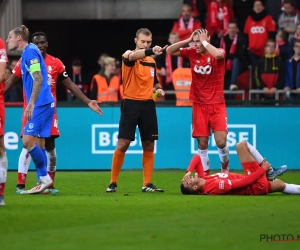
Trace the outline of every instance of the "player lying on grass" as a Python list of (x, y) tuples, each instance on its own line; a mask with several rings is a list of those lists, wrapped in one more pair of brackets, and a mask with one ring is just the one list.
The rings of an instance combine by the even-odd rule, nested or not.
[[(246, 142), (241, 142), (237, 144), (236, 148), (239, 159), (246, 175), (231, 173), (218, 173), (214, 175), (204, 176), (204, 173), (201, 169), (201, 164), (198, 168), (199, 177), (197, 174), (194, 178), (189, 171), (182, 180), (181, 189), (182, 194), (197, 194), (220, 195), (263, 195), (274, 192), (282, 192), (288, 194), (300, 194), (300, 185), (288, 184), (278, 179), (271, 181), (267, 180), (266, 173), (271, 167), (271, 166), (252, 145)], [(287, 170), (287, 166), (281, 166), (281, 174)]]

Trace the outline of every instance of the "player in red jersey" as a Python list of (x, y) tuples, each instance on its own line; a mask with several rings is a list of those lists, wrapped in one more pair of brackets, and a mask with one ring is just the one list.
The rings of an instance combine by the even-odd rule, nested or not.
[(4, 133), (5, 112), (4, 99), (5, 75), (6, 66), (8, 61), (6, 49), (4, 41), (0, 38), (0, 206), (5, 206), (4, 199), (4, 193), (7, 174), (7, 158), (5, 150), (4, 141), (4, 137), (3, 139)]
[[(239, 159), (246, 175), (227, 172), (228, 173), (219, 173), (205, 177), (200, 167), (197, 171), (200, 169), (199, 176), (194, 177), (189, 174), (186, 174), (182, 181), (181, 188), (181, 192), (184, 194), (197, 194), (220, 195), (263, 195), (274, 192), (281, 192), (289, 194), (300, 194), (300, 185), (288, 184), (278, 179), (271, 181), (267, 179), (266, 173), (271, 170), (271, 166), (260, 154), (253, 146), (246, 142), (241, 142), (237, 144), (236, 148)], [(281, 166), (281, 173), (277, 172), (279, 176), (287, 170), (287, 166)]]
[[(47, 54), (48, 42), (46, 34), (42, 32), (37, 32), (32, 35), (32, 42), (37, 45), (43, 56), (47, 68), (48, 74), (48, 82), (51, 88), (52, 95), (53, 95), (56, 102), (56, 83), (62, 82), (65, 86), (68, 89), (78, 98), (88, 105), (90, 108), (100, 114), (102, 114), (102, 112), (98, 105), (98, 102), (94, 100), (91, 100), (85, 96), (79, 88), (72, 82), (67, 73), (63, 64), (59, 59)], [(47, 169), (49, 174), (54, 182), (56, 170), (56, 161), (55, 138), (59, 137), (58, 120), (56, 110), (55, 113), (52, 124), (51, 134), (51, 138), (46, 138), (46, 142), (45, 146), (47, 154)], [(30, 164), (31, 158), (26, 149), (24, 147), (19, 158), (18, 172), (17, 193), (19, 193), (25, 190), (26, 176), (27, 176), (28, 168)], [(22, 77), (19, 62), (13, 70), (13, 75), (7, 81), (7, 86), (5, 89), (5, 93), (9, 90), (17, 80)], [(49, 192), (53, 194), (60, 192), (52, 186), (45, 193)], [(26, 121), (23, 116), (22, 121), (22, 130), (21, 135), (22, 137), (24, 127), (26, 123)], [(24, 108), (26, 108), (26, 104), (24, 101)]]
[[(195, 31), (190, 38), (172, 45), (167, 48), (167, 53), (174, 56), (180, 56), (184, 58), (188, 58), (190, 62), (192, 75), (192, 82), (190, 90), (190, 99), (192, 102), (192, 136), (198, 140), (198, 153), (200, 157), (205, 171), (209, 172), (208, 141), (210, 135), (210, 130), (214, 131), (214, 136), (222, 165), (222, 172), (228, 172), (229, 154), (229, 150), (226, 143), (227, 135), (227, 116), (224, 95), (225, 54), (223, 49), (214, 47), (210, 43), (210, 36), (206, 29), (201, 29)], [(193, 41), (194, 47), (183, 48)]]

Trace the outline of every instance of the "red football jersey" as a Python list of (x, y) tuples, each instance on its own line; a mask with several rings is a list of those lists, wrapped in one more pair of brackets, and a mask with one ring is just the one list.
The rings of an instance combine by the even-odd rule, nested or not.
[[(0, 38), (0, 62), (2, 63), (4, 63), (2, 62), (7, 63), (8, 61), (7, 55), (6, 48), (4, 41)], [(4, 93), (5, 83), (5, 79), (1, 82), (0, 83), (0, 102), (3, 103), (4, 101)]]
[[(225, 57), (221, 60), (217, 60), (210, 54), (202, 55), (201, 53), (197, 53), (195, 47), (191, 47), (187, 48), (180, 48), (180, 56), (184, 57), (189, 59), (191, 68), (192, 77), (192, 81), (190, 91), (190, 100), (197, 103), (206, 104), (225, 103), (224, 94), (224, 88), (225, 66)], [(221, 49), (220, 50), (225, 54), (225, 50)]]
[(221, 194), (226, 195), (241, 194), (239, 195), (246, 194), (250, 194), (248, 188), (248, 187), (235, 190), (232, 190), (232, 185), (231, 180), (243, 179), (247, 176), (241, 174), (229, 173), (218, 173), (213, 175), (204, 177), (202, 178), (206, 180), (206, 182), (204, 186), (202, 194), (219, 195)]
[[(52, 56), (48, 54), (46, 54), (46, 56), (44, 59), (47, 68), (48, 76), (48, 84), (50, 85), (52, 94), (56, 101), (56, 87), (58, 76), (65, 71), (65, 67), (61, 61), (59, 59)], [(22, 78), (20, 66), (21, 59), (20, 59), (15, 67), (13, 71), (14, 74), (20, 78)], [(25, 101), (24, 104), (25, 106)]]
[(270, 15), (265, 16), (263, 19), (258, 21), (254, 21), (251, 16), (248, 16), (244, 29), (244, 33), (248, 35), (249, 41), (249, 49), (254, 53), (257, 55), (262, 56), (264, 55), (265, 47), (267, 41), (269, 37), (269, 32), (275, 32), (276, 30), (276, 24), (273, 19)]

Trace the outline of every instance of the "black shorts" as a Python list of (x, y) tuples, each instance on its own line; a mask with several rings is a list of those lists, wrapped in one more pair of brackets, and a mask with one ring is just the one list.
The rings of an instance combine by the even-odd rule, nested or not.
[(123, 99), (121, 103), (121, 116), (119, 126), (119, 131), (118, 138), (127, 139), (134, 141), (135, 137), (136, 126), (138, 126), (141, 138), (141, 141), (151, 141), (158, 140), (158, 128), (156, 112), (155, 103), (153, 100), (142, 101), (138, 100), (127, 99)]

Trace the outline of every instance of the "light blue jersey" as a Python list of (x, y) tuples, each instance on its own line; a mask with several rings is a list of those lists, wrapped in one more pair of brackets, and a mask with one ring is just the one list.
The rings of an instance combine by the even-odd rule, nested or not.
[(45, 105), (54, 102), (53, 96), (51, 92), (50, 86), (48, 83), (48, 75), (45, 63), (41, 53), (36, 45), (29, 43), (25, 48), (22, 54), (21, 67), (23, 86), (25, 94), (26, 102), (28, 105), (32, 92), (34, 79), (32, 75), (35, 72), (40, 71), (42, 75), (43, 79), (42, 84), (39, 95), (34, 105), (36, 107)]

